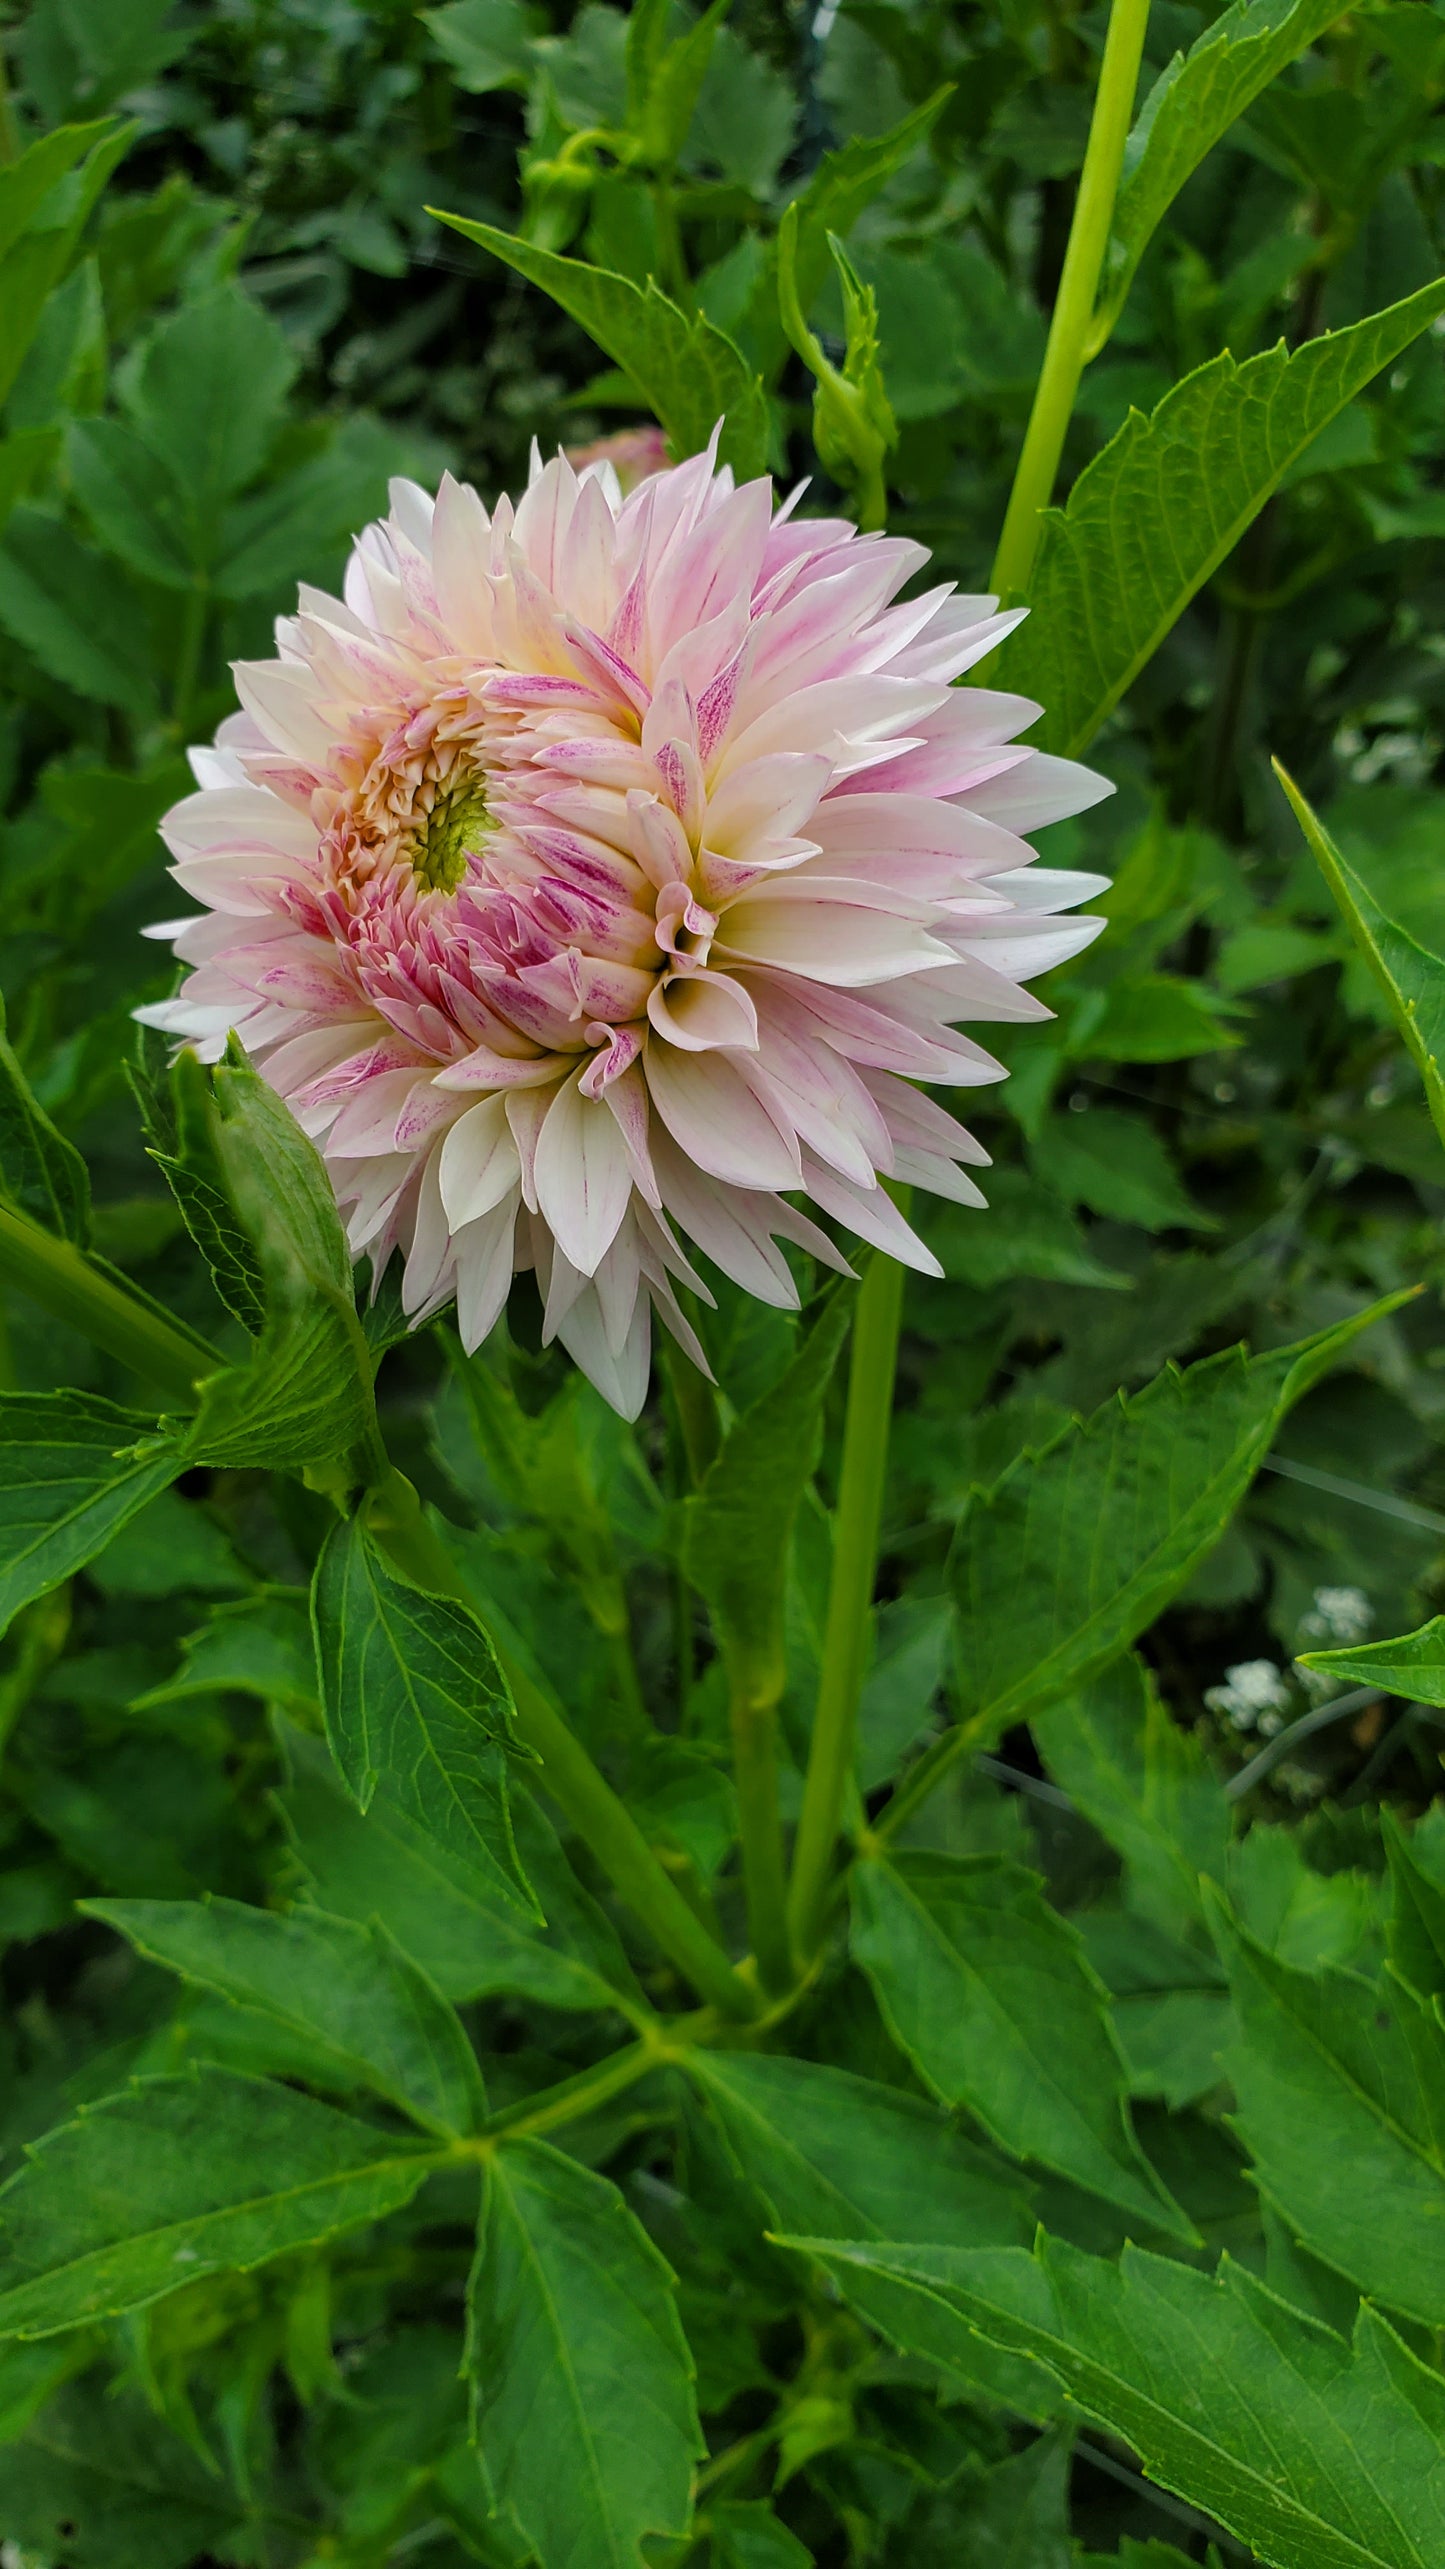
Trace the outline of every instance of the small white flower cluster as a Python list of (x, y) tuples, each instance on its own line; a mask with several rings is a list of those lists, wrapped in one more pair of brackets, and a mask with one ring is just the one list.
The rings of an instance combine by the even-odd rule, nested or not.
[[(1347, 1646), (1365, 1639), (1375, 1618), (1367, 1593), (1355, 1586), (1323, 1586), (1315, 1590), (1312, 1608), (1300, 1619), (1299, 1636), (1300, 1646)], [(1297, 1671), (1298, 1680), (1313, 1703), (1323, 1703), (1342, 1690), (1343, 1681), (1330, 1671), (1300, 1667)]]
[(1289, 1683), (1282, 1670), (1269, 1660), (1260, 1659), (1236, 1664), (1226, 1670), (1223, 1682), (1205, 1690), (1204, 1702), (1212, 1710), (1226, 1717), (1236, 1729), (1242, 1732), (1257, 1729), (1264, 1738), (1276, 1736), (1292, 1703)]
[(1299, 1633), (1300, 1639), (1311, 1643), (1328, 1642), (1344, 1646), (1365, 1639), (1375, 1618), (1369, 1599), (1363, 1590), (1354, 1586), (1323, 1586), (1315, 1589), (1312, 1609), (1300, 1620)]

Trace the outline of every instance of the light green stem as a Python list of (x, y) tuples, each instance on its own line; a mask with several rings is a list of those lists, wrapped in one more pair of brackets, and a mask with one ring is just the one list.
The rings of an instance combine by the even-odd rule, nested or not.
[(1089, 354), (1097, 293), (1107, 250), (1125, 147), (1133, 112), (1150, 0), (1113, 0), (1086, 153), (1045, 354), (992, 573), (992, 585), (1004, 603), (1027, 591), (1041, 532), (1040, 512), (1050, 504), (1082, 370)]
[[(761, 2012), (759, 1999), (733, 1967), (670, 1880), (626, 1808), (526, 1670), (504, 1650), (499, 1653), (512, 1690), (520, 1739), (542, 1760), (544, 1783), (603, 1869), (657, 1943), (701, 1995), (736, 2020), (748, 2020)], [(423, 1513), (411, 1484), (394, 1469), (370, 1501), (370, 1527), (398, 1567), (425, 1589), (457, 1598), (471, 1609), (472, 1599), (447, 1549)]]
[(100, 1270), (66, 1240), (55, 1237), (19, 1213), (0, 1204), (0, 1275), (38, 1302), (52, 1318), (68, 1324), (164, 1392), (169, 1400), (187, 1410), (195, 1406), (195, 1383), (221, 1368), (226, 1360), (189, 1332), (169, 1321)]
[(794, 1950), (803, 1964), (812, 1958), (825, 1918), (830, 1869), (855, 1765), (857, 1713), (865, 1666), (880, 1535), (905, 1271), (891, 1258), (878, 1251), (863, 1276), (855, 1313), (831, 1579), (816, 1711), (789, 1898), (789, 1922)]
[(750, 1936), (764, 1986), (778, 1996), (787, 1991), (794, 1979), (787, 1920), (787, 1890), (777, 1781), (777, 1715), (781, 1684), (758, 1680), (740, 1670), (733, 1679), (729, 1706), (741, 1849)]
[(566, 2080), (528, 2096), (488, 2117), (479, 2134), (465, 2146), (470, 2151), (482, 2149), (500, 2139), (540, 2133), (575, 2121), (619, 2095), (671, 2055), (669, 2047), (644, 2039)]

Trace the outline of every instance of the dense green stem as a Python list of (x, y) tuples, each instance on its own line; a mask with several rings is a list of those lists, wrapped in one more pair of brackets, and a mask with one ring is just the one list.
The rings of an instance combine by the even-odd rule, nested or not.
[(1096, 299), (1109, 239), (1124, 150), (1133, 113), (1149, 0), (1113, 0), (1085, 159), (1043, 363), (992, 573), (992, 585), (1005, 602), (1027, 590), (1040, 536), (1040, 513), (1051, 500), (1081, 374), (1089, 354)]
[(49, 1234), (22, 1214), (0, 1204), (0, 1275), (38, 1302), (52, 1319), (68, 1324), (158, 1388), (177, 1406), (194, 1408), (196, 1382), (221, 1368), (226, 1360), (185, 1329), (169, 1321), (92, 1264), (67, 1241)]
[[(626, 1808), (526, 1670), (503, 1648), (499, 1653), (513, 1692), (519, 1737), (542, 1760), (544, 1785), (658, 1945), (702, 1996), (734, 2018), (747, 2019), (759, 2013), (759, 2002), (669, 1879)], [(409, 1483), (394, 1469), (370, 1502), (370, 1526), (398, 1567), (425, 1589), (455, 1597), (471, 1608), (472, 1599), (444, 1543), (427, 1520)]]
[(787, 1921), (786, 1879), (777, 1782), (777, 1711), (781, 1688), (778, 1684), (753, 1682), (741, 1671), (731, 1689), (730, 1712), (734, 1774), (738, 1800), (740, 1841), (750, 1935), (763, 1985), (774, 1994), (783, 1994), (794, 1979)]
[(829, 1874), (855, 1764), (857, 1710), (865, 1666), (882, 1515), (904, 1280), (903, 1268), (886, 1255), (876, 1252), (863, 1277), (855, 1314), (829, 1602), (809, 1763), (794, 1857), (789, 1909), (792, 1942), (801, 1961), (809, 1960), (823, 1923)]

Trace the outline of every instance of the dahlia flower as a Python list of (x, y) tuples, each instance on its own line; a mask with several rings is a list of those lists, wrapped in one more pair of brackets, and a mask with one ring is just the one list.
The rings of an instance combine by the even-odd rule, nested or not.
[(545, 1325), (620, 1412), (635, 1415), (647, 1386), (653, 1308), (697, 1364), (706, 1360), (674, 1292), (679, 1281), (711, 1300), (686, 1244), (756, 1297), (796, 1304), (784, 1242), (849, 1271), (817, 1215), (929, 1274), (940, 1270), (879, 1181), (887, 1177), (974, 1205), (984, 1150), (918, 1083), (970, 1088), (1004, 1073), (957, 1024), (1047, 1017), (1023, 983), (1084, 946), (1101, 922), (1063, 916), (1100, 878), (1038, 870), (1021, 834), (1110, 790), (1087, 770), (1016, 743), (1039, 709), (1025, 699), (951, 684), (1018, 621), (946, 587), (898, 600), (928, 556), (919, 545), (778, 507), (766, 478), (737, 488), (710, 452), (649, 477), (624, 499), (611, 463), (535, 462), (519, 507), (445, 478), (435, 503), (408, 481), (356, 543), (341, 603), (308, 587), (277, 629), (278, 658), (235, 668), (242, 708), (192, 760), (199, 789), (163, 822), (175, 878), (202, 913), (155, 928), (190, 970), (176, 997), (140, 1015), (214, 1059), (232, 1030), (323, 1152), (355, 1255), (378, 1277), (401, 1254), (403, 1306), (415, 1325), (452, 1302), (469, 1350), (493, 1328), (517, 1272), (535, 1270)]

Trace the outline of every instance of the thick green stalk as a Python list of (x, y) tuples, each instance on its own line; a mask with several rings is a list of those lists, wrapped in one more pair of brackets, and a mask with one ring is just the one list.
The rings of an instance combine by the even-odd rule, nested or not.
[(186, 1330), (170, 1322), (93, 1265), (67, 1241), (49, 1234), (22, 1214), (0, 1204), (0, 1275), (38, 1302), (52, 1318), (68, 1324), (146, 1379), (181, 1408), (194, 1408), (196, 1382), (221, 1368), (226, 1360)]
[[(737, 2020), (758, 2015), (761, 2005), (667, 1876), (632, 1817), (536, 1683), (504, 1648), (498, 1652), (512, 1689), (519, 1737), (542, 1761), (545, 1786), (642, 1923), (701, 1996)], [(473, 1603), (446, 1547), (421, 1510), (414, 1489), (394, 1470), (374, 1495), (368, 1512), (371, 1529), (400, 1569), (425, 1589)]]
[(738, 1799), (739, 1833), (750, 1936), (764, 1987), (779, 1996), (791, 1986), (793, 1974), (787, 1915), (787, 1887), (777, 1781), (777, 1713), (781, 1684), (755, 1681), (739, 1670), (732, 1685), (730, 1707), (734, 1776)]
[(800, 1962), (809, 1960), (824, 1922), (830, 1868), (855, 1764), (857, 1712), (865, 1665), (881, 1524), (905, 1271), (881, 1251), (872, 1258), (860, 1286), (854, 1324), (831, 1579), (815, 1718), (789, 1898), (790, 1937)]
[(1045, 354), (992, 573), (992, 585), (1005, 603), (1027, 590), (1041, 533), (1041, 513), (1050, 503), (1082, 371), (1089, 355), (1097, 294), (1108, 245), (1125, 146), (1133, 115), (1149, 0), (1113, 0), (1086, 153)]

